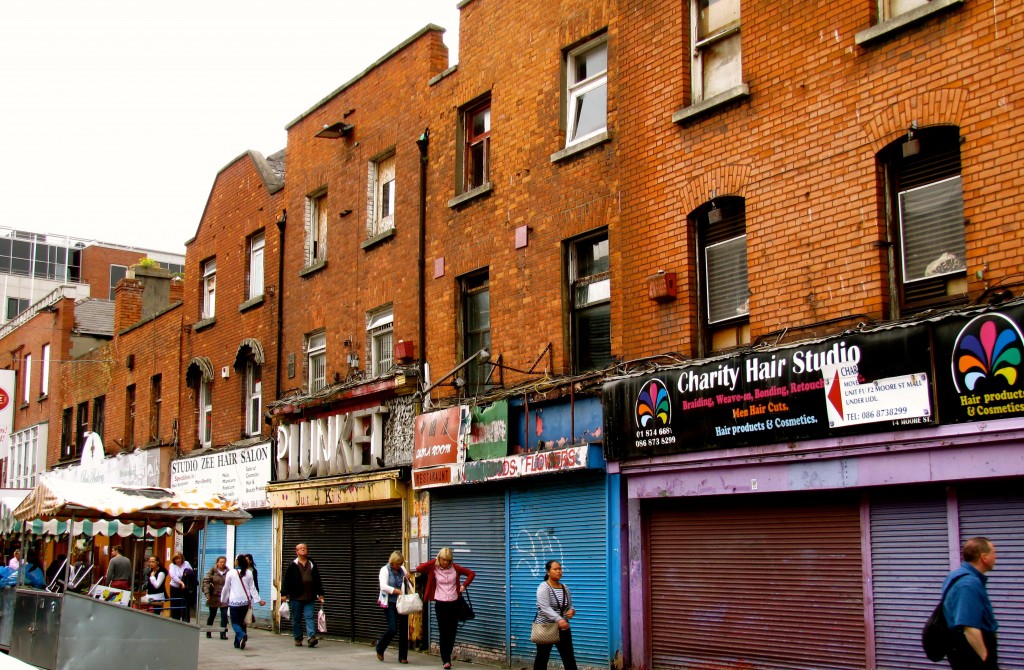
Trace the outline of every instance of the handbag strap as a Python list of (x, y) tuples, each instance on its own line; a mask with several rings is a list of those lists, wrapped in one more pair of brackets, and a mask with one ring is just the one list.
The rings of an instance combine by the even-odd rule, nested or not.
[(545, 583), (548, 587), (555, 601), (555, 604), (558, 605), (559, 613), (564, 616), (565, 612), (567, 611), (568, 593), (567, 589), (561, 584), (559, 585), (563, 594), (563, 598), (561, 604), (559, 604), (554, 588), (545, 580)]
[(239, 580), (244, 592), (245, 592), (250, 607), (252, 607), (252, 601), (247, 589), (244, 583), (244, 575), (238, 572), (239, 576)]

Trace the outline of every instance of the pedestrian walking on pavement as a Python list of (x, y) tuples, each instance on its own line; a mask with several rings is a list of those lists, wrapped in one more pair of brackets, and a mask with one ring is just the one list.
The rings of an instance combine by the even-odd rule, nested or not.
[(323, 603), (325, 594), (318, 566), (308, 556), (308, 546), (301, 542), (295, 547), (296, 557), (287, 567), (281, 589), (282, 601), (289, 603), (289, 609), (295, 646), (302, 646), (304, 625), (308, 639), (307, 643), (309, 647), (314, 647), (319, 643), (315, 622), (315, 605), (317, 601)]
[(453, 551), (445, 546), (438, 553), (436, 558), (418, 565), (415, 569), (416, 573), (428, 575), (424, 597), (424, 603), (434, 602), (435, 617), (438, 625), (440, 654), (444, 669), (451, 668), (451, 656), (458, 627), (461, 595), (475, 578), (475, 572), (453, 562)]
[(221, 605), (228, 607), (231, 624), (235, 634), (234, 647), (245, 650), (247, 639), (247, 618), (254, 603), (258, 602), (261, 606), (267, 604), (261, 598), (253, 582), (247, 559), (242, 553), (235, 558), (235, 568), (227, 573), (221, 595)]
[(552, 646), (556, 646), (565, 670), (577, 670), (569, 621), (575, 614), (569, 589), (561, 581), (563, 571), (560, 562), (551, 559), (545, 565), (546, 580), (539, 585), (536, 593), (537, 605), (537, 612), (533, 623), (556, 623), (559, 630), (559, 640), (554, 643), (537, 643), (537, 651), (534, 664), (534, 670), (547, 670), (548, 662)]
[[(202, 590), (205, 596), (209, 612), (206, 626), (211, 627), (219, 609), (220, 613), (220, 622), (221, 628), (226, 629), (228, 624), (228, 608), (221, 605), (221, 595), (226, 577), (229, 571), (226, 564), (226, 556), (219, 556), (203, 579)], [(220, 639), (227, 640), (227, 634), (224, 629), (220, 634)], [(206, 637), (211, 638), (211, 632), (207, 630)]]
[(190, 563), (186, 560), (181, 552), (176, 552), (172, 558), (171, 564), (168, 568), (168, 578), (170, 587), (171, 609), (171, 617), (186, 623), (190, 622), (191, 596), (188, 584), (194, 576), (194, 571)]
[(962, 549), (963, 564), (947, 576), (943, 586), (943, 610), (950, 632), (949, 650), (947, 656), (952, 670), (998, 670), (997, 633), (998, 626), (987, 590), (987, 573), (996, 566), (996, 548), (991, 541), (983, 537), (975, 537), (966, 541)]
[(384, 653), (394, 637), (398, 634), (398, 663), (408, 663), (408, 616), (397, 612), (397, 599), (403, 592), (404, 584), (408, 583), (410, 588), (415, 588), (404, 565), (405, 559), (401, 552), (395, 551), (390, 555), (388, 563), (381, 568), (379, 574), (380, 595), (377, 602), (384, 610), (387, 623), (387, 630), (376, 643), (376, 656), (379, 661), (384, 661)]

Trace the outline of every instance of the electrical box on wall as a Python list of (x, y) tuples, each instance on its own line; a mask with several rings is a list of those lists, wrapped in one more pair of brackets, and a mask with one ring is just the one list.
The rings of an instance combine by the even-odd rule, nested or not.
[(395, 359), (401, 362), (406, 363), (411, 362), (414, 358), (414, 343), (410, 341), (399, 340), (395, 346)]
[(649, 298), (658, 302), (668, 302), (676, 299), (677, 293), (677, 274), (659, 271), (657, 274), (648, 277), (648, 290)]
[(229, 366), (223, 366), (221, 369), (221, 377), (225, 379), (229, 378), (230, 374), (230, 370)]

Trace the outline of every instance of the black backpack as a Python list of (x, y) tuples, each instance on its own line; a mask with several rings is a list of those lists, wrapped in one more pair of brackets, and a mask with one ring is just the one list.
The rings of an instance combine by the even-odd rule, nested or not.
[(950, 631), (943, 611), (944, 598), (949, 589), (965, 574), (961, 574), (951, 581), (948, 588), (943, 593), (938, 604), (931, 615), (927, 620), (922, 631), (922, 646), (928, 659), (933, 662), (941, 662), (948, 653), (950, 638)]

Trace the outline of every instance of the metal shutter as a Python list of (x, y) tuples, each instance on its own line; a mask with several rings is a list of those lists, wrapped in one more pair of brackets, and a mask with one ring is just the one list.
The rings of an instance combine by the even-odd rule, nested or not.
[(886, 492), (872, 493), (870, 504), (871, 563), (873, 587), (876, 666), (879, 670), (930, 669), (936, 666), (923, 655), (921, 644), (921, 629), (941, 597), (941, 585), (950, 568), (946, 493), (943, 487), (900, 495)]
[[(321, 574), (325, 592), (325, 609), (329, 635), (351, 639), (353, 635), (351, 594), (353, 574), (351, 545), (352, 525), (351, 515), (344, 512), (315, 512), (311, 513), (284, 513), (283, 529), (282, 580), (289, 564), (295, 560), (294, 547), (301, 542), (307, 544), (310, 558), (315, 561)], [(284, 631), (290, 630), (291, 622), (281, 624)], [(376, 582), (375, 574), (364, 577)]]
[(977, 536), (986, 536), (996, 545), (997, 561), (995, 569), (990, 573), (987, 588), (999, 623), (998, 640), (999, 663), (1002, 668), (1024, 668), (1024, 505), (1023, 482), (1019, 480), (1003, 486), (988, 483), (984, 487), (970, 488), (964, 487), (960, 495), (960, 533), (962, 541)]
[(235, 545), (235, 554), (252, 554), (259, 581), (260, 596), (268, 603), (262, 607), (254, 601), (253, 608), (257, 626), (272, 627), (272, 604), (271, 599), (272, 585), (271, 574), (272, 528), (270, 512), (253, 512), (252, 519), (236, 528)]
[(859, 670), (865, 667), (864, 600), (858, 505), (854, 501), (810, 494), (798, 497), (744, 496), (740, 499), (704, 498), (649, 508), (648, 523), (652, 659), (654, 668), (684, 668), (688, 670), (735, 668), (753, 669)]
[[(430, 513), (430, 554), (434, 557), (441, 548), (447, 546), (452, 548), (456, 562), (475, 571), (476, 577), (470, 588), (476, 618), (459, 629), (456, 640), (455, 654), (461, 658), (460, 650), (465, 650), (471, 656), (503, 662), (507, 659), (507, 639), (506, 580), (507, 568), (506, 545), (506, 499), (505, 490), (474, 489), (472, 496), (458, 496), (445, 492), (432, 493)], [(437, 645), (437, 626), (431, 626), (431, 644)]]
[(402, 552), (402, 531), (401, 510), (397, 508), (379, 508), (355, 512), (352, 518), (353, 538), (352, 542), (354, 574), (352, 585), (352, 612), (354, 639), (371, 642), (379, 638), (386, 628), (385, 612), (378, 606), (379, 588), (379, 570), (387, 563), (391, 553), (397, 550)]
[[(210, 522), (200, 534), (198, 550), (201, 554), (200, 566), (197, 567), (199, 583), (201, 590), (202, 581), (206, 574), (215, 564), (218, 556), (225, 556), (228, 560), (229, 569), (233, 561), (232, 557), (227, 556), (226, 525), (218, 522)], [(206, 597), (199, 594), (200, 607), (197, 613), (197, 617), (204, 625), (209, 609), (206, 604)], [(219, 619), (215, 619), (214, 624), (219, 626)], [(205, 554), (203, 545), (205, 535)]]
[(549, 560), (557, 560), (563, 564), (565, 585), (571, 590), (576, 615), (571, 621), (574, 652), (579, 665), (607, 668), (611, 661), (609, 624), (612, 620), (609, 604), (609, 575), (608, 571), (609, 539), (607, 488), (603, 478), (568, 481), (560, 477), (558, 485), (539, 485), (511, 491), (509, 504), (510, 616), (510, 652), (513, 665), (527, 663), (533, 659), (537, 647), (530, 640), (530, 628), (536, 613), (536, 589), (545, 578), (544, 564)]

